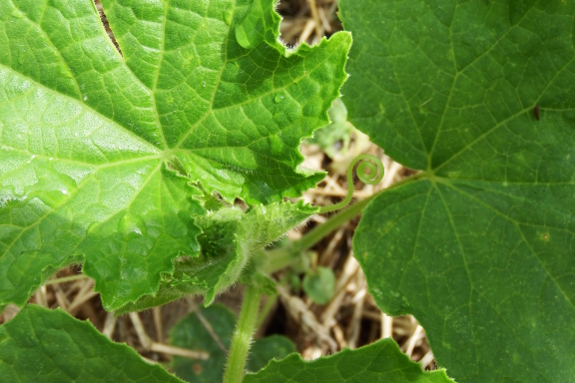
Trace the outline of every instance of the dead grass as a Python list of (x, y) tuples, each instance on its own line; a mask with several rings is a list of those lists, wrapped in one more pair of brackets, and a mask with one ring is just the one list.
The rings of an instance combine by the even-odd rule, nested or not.
[(281, 27), (281, 32), (282, 38), (288, 45), (292, 46), (305, 41), (311, 44), (317, 43), (323, 36), (328, 36), (342, 29), (341, 24), (336, 14), (337, 10), (337, 0), (282, 0), (279, 4), (277, 10), (284, 18)]
[[(412, 316), (392, 318), (381, 312), (368, 292), (366, 279), (352, 253), (351, 240), (359, 218), (356, 218), (340, 228), (312, 249), (316, 254), (313, 267), (320, 265), (332, 268), (337, 276), (336, 295), (325, 305), (318, 305), (299, 291), (293, 291), (285, 286), (279, 287), (279, 298), (268, 302), (269, 311), (258, 331), (258, 336), (280, 333), (292, 338), (305, 359), (312, 359), (334, 353), (346, 347), (356, 348), (386, 337), (392, 337), (413, 360), (420, 361), (425, 369), (435, 369), (435, 364), (423, 330)], [(201, 299), (191, 298), (141, 313), (128, 315), (117, 318), (103, 310), (99, 295), (93, 291), (93, 281), (80, 275), (80, 267), (71, 267), (59, 272), (57, 276), (36, 291), (30, 302), (50, 308), (60, 307), (79, 319), (88, 319), (106, 336), (118, 342), (125, 342), (133, 347), (148, 361), (170, 362), (172, 355), (183, 355), (192, 358), (205, 358), (202, 353), (169, 346), (167, 336), (169, 330), (177, 320), (196, 308)], [(354, 196), (358, 199), (364, 198), (409, 176), (412, 172), (386, 157), (378, 147), (370, 143), (366, 136), (356, 131), (352, 135), (349, 148), (331, 159), (317, 146), (303, 145), (302, 150), (306, 158), (305, 167), (328, 170), (329, 174), (324, 181), (304, 194), (305, 201), (317, 206), (331, 205), (346, 194), (345, 174), (348, 164), (359, 153), (371, 153), (381, 158), (386, 169), (385, 177), (380, 184), (373, 186), (357, 184)], [(305, 41), (313, 45), (324, 35), (329, 35), (341, 29), (336, 13), (337, 0), (282, 0), (277, 9), (284, 17), (281, 30), (283, 40), (291, 46)], [(218, 297), (218, 301), (238, 312), (243, 288), (239, 287)], [(306, 228), (289, 233), (290, 239), (297, 239), (314, 227), (323, 223), (328, 218), (317, 215)], [(0, 316), (0, 324), (17, 315), (18, 307), (8, 306)], [(284, 271), (275, 276), (280, 279)]]

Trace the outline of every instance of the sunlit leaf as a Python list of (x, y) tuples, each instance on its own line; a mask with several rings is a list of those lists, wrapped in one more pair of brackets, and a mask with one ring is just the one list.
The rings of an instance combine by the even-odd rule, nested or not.
[[(23, 305), (30, 293), (57, 269), (72, 263), (84, 262), (83, 271), (94, 279), (106, 310), (117, 309), (143, 296), (156, 296), (159, 284), (175, 272), (174, 261), (181, 256), (196, 258), (200, 252), (198, 220), (211, 208), (203, 199), (215, 192), (229, 203), (238, 197), (253, 205), (280, 201), (285, 197), (296, 197), (323, 178), (323, 174), (301, 169), (300, 140), (328, 122), (326, 113), (346, 77), (344, 66), (351, 41), (349, 34), (339, 33), (312, 48), (305, 45), (291, 52), (277, 41), (280, 17), (273, 10), (273, 0), (163, 1), (159, 0), (101, 1), (122, 53), (116, 50), (103, 28), (92, 0), (51, 1), (0, 0), (0, 307), (10, 302)], [(244, 35), (251, 43), (240, 44), (236, 31), (261, 18), (263, 36)], [(210, 284), (196, 275), (187, 275), (202, 285)]]

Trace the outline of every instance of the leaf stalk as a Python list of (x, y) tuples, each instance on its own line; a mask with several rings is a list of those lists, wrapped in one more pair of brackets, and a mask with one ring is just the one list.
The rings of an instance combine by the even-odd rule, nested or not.
[(300, 261), (302, 252), (318, 243), (327, 236), (347, 222), (359, 215), (370, 202), (381, 194), (385, 192), (415, 181), (429, 175), (425, 172), (421, 172), (397, 183), (386, 189), (381, 190), (369, 197), (355, 203), (333, 216), (326, 222), (310, 231), (297, 241), (295, 241), (284, 247), (267, 251), (267, 265), (263, 271), (271, 274)]

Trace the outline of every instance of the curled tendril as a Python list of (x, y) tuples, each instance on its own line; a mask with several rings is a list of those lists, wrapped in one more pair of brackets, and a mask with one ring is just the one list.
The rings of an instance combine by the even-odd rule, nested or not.
[(367, 154), (363, 154), (356, 157), (350, 164), (347, 171), (347, 177), (348, 189), (346, 197), (340, 202), (333, 205), (322, 207), (319, 212), (321, 214), (338, 210), (348, 205), (352, 198), (354, 190), (353, 175), (353, 170), (356, 164), (358, 164), (356, 171), (357, 176), (364, 184), (374, 185), (378, 183), (383, 179), (384, 171), (383, 163), (375, 156)]

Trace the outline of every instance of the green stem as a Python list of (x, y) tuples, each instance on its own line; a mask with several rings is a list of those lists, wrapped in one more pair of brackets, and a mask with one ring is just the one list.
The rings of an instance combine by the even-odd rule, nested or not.
[(226, 365), (223, 383), (241, 383), (243, 379), (245, 365), (250, 345), (251, 338), (255, 329), (255, 324), (257, 320), (261, 294), (258, 288), (254, 286), (248, 285), (245, 292), (241, 310), (232, 341)]
[(294, 242), (287, 246), (269, 251), (268, 254), (268, 264), (265, 271), (270, 274), (293, 264), (299, 260), (302, 252), (307, 249), (315, 245), (328, 235), (341, 226), (361, 213), (363, 209), (377, 194), (371, 196), (354, 204), (332, 217), (328, 221), (312, 230), (299, 240)]
[(357, 202), (349, 207), (330, 218), (328, 221), (312, 230), (298, 241), (294, 242), (295, 247), (298, 251), (302, 251), (311, 247), (320, 242), (324, 238), (347, 222), (359, 215), (363, 210), (378, 194), (375, 194), (367, 198)]
[(403, 180), (391, 186), (390, 188), (384, 189), (348, 207), (332, 217), (325, 223), (313, 229), (300, 239), (284, 247), (272, 250), (267, 252), (268, 263), (265, 272), (272, 273), (291, 265), (300, 260), (302, 252), (318, 243), (335, 230), (361, 213), (368, 204), (382, 193), (414, 181), (426, 176), (426, 172), (422, 172)]

